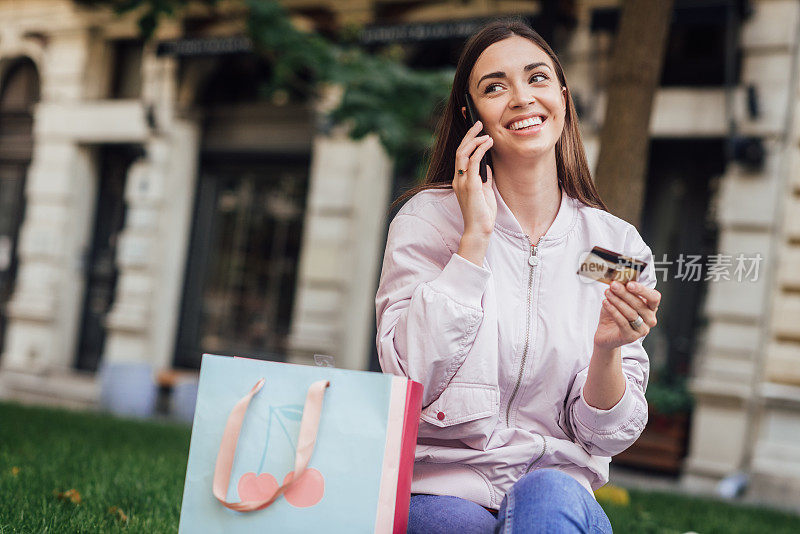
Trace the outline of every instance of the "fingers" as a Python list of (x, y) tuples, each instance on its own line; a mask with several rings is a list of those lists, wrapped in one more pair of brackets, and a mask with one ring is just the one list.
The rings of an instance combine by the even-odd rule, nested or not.
[(656, 326), (657, 322), (655, 314), (640, 297), (630, 292), (623, 286), (617, 282), (613, 282), (609, 290), (605, 292), (607, 297), (628, 321), (634, 321), (640, 315), (645, 323), (649, 328)]
[(457, 164), (465, 165), (464, 167), (460, 166), (456, 167), (464, 169), (468, 164), (470, 156), (478, 146), (491, 138), (487, 135), (483, 135), (475, 138), (468, 141), (465, 139), (456, 154), (456, 160)]
[(466, 170), (469, 161), (469, 157), (478, 145), (488, 137), (488, 135), (477, 137), (483, 127), (481, 121), (477, 121), (467, 132), (465, 135), (456, 151), (456, 170), (461, 169)]
[(625, 315), (612, 303), (610, 299), (603, 300), (603, 306), (612, 316), (619, 326), (621, 331), (631, 334), (631, 336), (636, 335), (636, 336), (633, 340), (637, 339), (649, 333), (649, 329), (646, 325), (642, 325), (635, 329), (631, 326)]
[[(616, 282), (611, 284), (611, 289), (633, 307), (640, 312), (640, 316), (644, 312), (656, 310), (661, 297), (659, 292), (647, 288), (641, 284), (637, 284), (630, 282), (625, 286)], [(637, 285), (639, 289), (636, 289)]]
[(628, 290), (627, 287), (618, 282), (613, 282), (610, 286), (611, 291), (617, 296), (623, 300), (639, 313), (643, 312), (647, 309), (649, 309), (646, 302), (642, 298)]
[[(466, 159), (470, 154), (476, 144), (475, 141), (482, 128), (482, 123), (478, 120), (467, 132), (465, 135), (456, 151), (456, 157), (461, 156)], [(473, 148), (469, 148), (471, 145)]]
[(648, 288), (640, 283), (634, 282), (629, 282), (626, 287), (630, 292), (637, 295), (645, 300), (649, 308), (654, 311), (657, 309), (661, 299), (661, 293), (657, 290)]
[(491, 147), (493, 143), (493, 138), (486, 136), (487, 138), (480, 143), (469, 158), (467, 173), (469, 176), (468, 184), (480, 185), (482, 181), (479, 175), (480, 162), (482, 157)]
[(470, 128), (467, 133), (467, 136), (472, 136), (474, 137), (481, 130), (482, 126), (482, 121), (478, 120)]
[(606, 290), (605, 295), (608, 301), (610, 301), (619, 312), (625, 317), (626, 321), (634, 321), (640, 315), (638, 311), (632, 307), (629, 303), (622, 299), (611, 290)]
[[(467, 177), (466, 171), (468, 171), (470, 167), (470, 155), (474, 153), (475, 149), (490, 139), (489, 135), (476, 138), (464, 145), (463, 150), (460, 150), (456, 155), (456, 169), (455, 179), (463, 178), (465, 181)], [(465, 171), (464, 175), (459, 175), (457, 171), (460, 169)]]

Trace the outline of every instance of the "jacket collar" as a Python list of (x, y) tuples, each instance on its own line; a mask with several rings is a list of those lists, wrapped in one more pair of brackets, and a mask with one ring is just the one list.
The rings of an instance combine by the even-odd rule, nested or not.
[[(576, 200), (568, 196), (562, 187), (561, 203), (555, 219), (542, 238), (542, 242), (555, 242), (567, 235), (574, 225), (576, 219), (577, 211)], [(497, 202), (497, 213), (495, 221), (495, 227), (504, 232), (519, 237), (525, 237), (525, 233), (520, 224), (513, 213), (502, 198), (496, 185), (496, 181), (492, 180), (492, 185)]]

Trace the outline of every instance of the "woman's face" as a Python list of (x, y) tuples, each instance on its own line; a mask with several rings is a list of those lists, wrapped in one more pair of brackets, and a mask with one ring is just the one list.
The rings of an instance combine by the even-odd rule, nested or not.
[[(469, 80), (469, 90), (484, 128), (494, 141), (492, 148), (493, 158), (508, 157), (535, 158), (553, 150), (563, 130), (566, 110), (566, 91), (560, 84), (551, 59), (544, 50), (528, 39), (517, 34), (488, 46), (480, 55), (471, 72)], [(541, 116), (542, 124), (525, 127), (519, 120)]]

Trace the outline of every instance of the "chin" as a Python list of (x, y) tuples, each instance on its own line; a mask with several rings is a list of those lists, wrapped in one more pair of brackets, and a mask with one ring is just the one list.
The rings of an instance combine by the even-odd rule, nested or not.
[(529, 143), (528, 146), (523, 146), (514, 151), (514, 156), (526, 159), (537, 159), (543, 156), (554, 152), (555, 148), (555, 144), (543, 145), (539, 143)]

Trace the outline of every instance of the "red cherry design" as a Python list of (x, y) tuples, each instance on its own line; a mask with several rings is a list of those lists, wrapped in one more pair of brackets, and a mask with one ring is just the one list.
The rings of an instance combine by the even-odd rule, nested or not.
[[(285, 498), (291, 505), (301, 508), (313, 506), (317, 504), (322, 498), (324, 493), (324, 478), (320, 472), (313, 468), (307, 468), (300, 477), (284, 493)], [(294, 470), (286, 475), (284, 479), (284, 484), (288, 483), (290, 478), (294, 472)]]
[(264, 473), (257, 475), (252, 472), (248, 472), (240, 477), (237, 488), (240, 499), (243, 502), (259, 501), (266, 500), (273, 496), (278, 489), (279, 485), (275, 477), (268, 473)]

